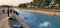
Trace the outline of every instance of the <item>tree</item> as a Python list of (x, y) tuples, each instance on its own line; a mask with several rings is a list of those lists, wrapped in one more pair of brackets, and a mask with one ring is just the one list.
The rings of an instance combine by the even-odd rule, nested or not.
[(14, 7), (12, 6), (6, 5), (2, 5), (2, 7)]
[(55, 0), (55, 2), (59, 4), (59, 9), (60, 7), (60, 0)]
[(23, 4), (19, 4), (18, 7), (27, 7), (27, 4), (25, 3)]
[(43, 1), (44, 0), (33, 0), (34, 6), (36, 6), (40, 7)]
[[(34, 6), (43, 7), (44, 7), (44, 6), (49, 4), (51, 1), (49, 0), (34, 0), (31, 2)], [(47, 3), (47, 4), (46, 5), (46, 3)]]

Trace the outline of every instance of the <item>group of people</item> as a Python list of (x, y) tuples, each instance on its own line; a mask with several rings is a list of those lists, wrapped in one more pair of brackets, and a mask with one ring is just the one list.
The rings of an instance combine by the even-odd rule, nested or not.
[(9, 18), (9, 14), (14, 13), (17, 15), (19, 15), (19, 13), (13, 9), (9, 9), (8, 7), (7, 11), (4, 9), (2, 11), (4, 15), (6, 12), (7, 12)]

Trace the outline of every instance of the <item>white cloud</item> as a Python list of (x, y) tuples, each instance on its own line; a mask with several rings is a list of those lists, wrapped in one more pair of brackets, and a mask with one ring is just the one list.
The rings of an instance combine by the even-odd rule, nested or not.
[(31, 0), (0, 0), (0, 5), (12, 5), (16, 6), (21, 3), (25, 3), (33, 1)]

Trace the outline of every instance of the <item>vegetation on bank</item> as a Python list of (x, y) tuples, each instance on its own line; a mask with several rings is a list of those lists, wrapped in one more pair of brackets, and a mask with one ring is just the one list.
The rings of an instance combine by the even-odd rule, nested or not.
[[(31, 8), (29, 9), (33, 8), (37, 8), (38, 11), (39, 7), (41, 9), (46, 9), (44, 10), (48, 9), (53, 10), (51, 9), (56, 10), (60, 10), (60, 0), (34, 0), (29, 3), (23, 3), (18, 5), (17, 7), (22, 8)], [(1, 7), (12, 7), (12, 8), (16, 6), (5, 5), (4, 5), (0, 6)]]
[(9, 7), (12, 8), (16, 8), (16, 6), (8, 5), (3, 5), (1, 6), (0, 7), (1, 8), (5, 8)]
[(33, 0), (32, 2), (28, 3), (19, 4), (18, 7), (23, 8), (44, 8), (53, 9), (57, 9), (55, 8), (60, 9), (60, 0)]

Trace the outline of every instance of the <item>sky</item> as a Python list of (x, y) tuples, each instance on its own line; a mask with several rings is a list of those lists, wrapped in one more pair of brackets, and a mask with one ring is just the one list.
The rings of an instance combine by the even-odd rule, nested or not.
[(22, 3), (27, 3), (33, 1), (31, 0), (0, 0), (0, 5), (10, 5), (17, 6)]

